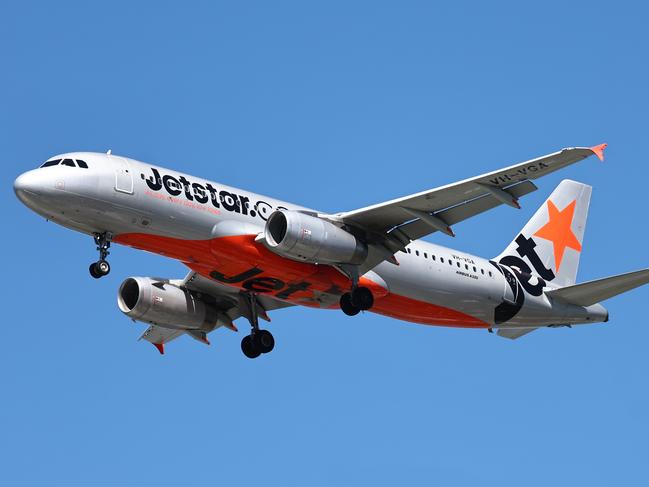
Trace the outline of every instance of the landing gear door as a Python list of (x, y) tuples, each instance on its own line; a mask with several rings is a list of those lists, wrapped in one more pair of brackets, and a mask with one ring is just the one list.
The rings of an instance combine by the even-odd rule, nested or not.
[(133, 178), (131, 170), (127, 160), (120, 157), (111, 157), (114, 163), (115, 173), (115, 190), (118, 192), (128, 194), (133, 194)]

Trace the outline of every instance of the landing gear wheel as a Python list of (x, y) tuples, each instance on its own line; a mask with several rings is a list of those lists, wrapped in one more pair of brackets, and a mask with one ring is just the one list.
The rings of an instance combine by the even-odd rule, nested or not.
[(96, 269), (100, 276), (104, 276), (109, 274), (110, 272), (110, 266), (108, 262), (104, 260), (101, 260), (96, 263), (95, 264)]
[(374, 299), (372, 293), (369, 288), (363, 287), (358, 287), (351, 292), (351, 301), (352, 305), (353, 305), (361, 310), (368, 310), (372, 307), (374, 303)]
[(256, 358), (260, 356), (262, 352), (258, 349), (256, 344), (251, 335), (247, 335), (242, 339), (241, 343), (241, 347), (242, 351), (246, 357), (252, 359)]
[(89, 268), (90, 273), (93, 278), (97, 279), (107, 275), (110, 271), (110, 266), (107, 261), (101, 260), (91, 264)]
[(349, 316), (355, 316), (360, 312), (360, 308), (356, 307), (352, 302), (352, 298), (351, 293), (346, 293), (341, 296), (340, 301), (340, 307), (343, 312), (344, 313)]
[(257, 349), (263, 354), (271, 352), (273, 350), (275, 343), (273, 335), (269, 331), (265, 330), (258, 330), (253, 337), (253, 341)]
[(245, 293), (243, 304), (247, 309), (247, 316), (251, 326), (251, 333), (242, 339), (241, 346), (242, 352), (249, 358), (257, 358), (259, 355), (271, 352), (274, 349), (275, 341), (272, 335), (269, 331), (260, 329), (258, 321), (259, 311), (266, 311), (258, 301), (256, 293)]

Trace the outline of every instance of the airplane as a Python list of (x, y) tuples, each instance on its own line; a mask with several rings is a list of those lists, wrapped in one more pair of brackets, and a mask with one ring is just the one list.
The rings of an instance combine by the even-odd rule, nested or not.
[(93, 279), (109, 275), (108, 255), (111, 242), (169, 257), (185, 264), (190, 272), (183, 278), (127, 277), (118, 288), (118, 307), (127, 317), (150, 325), (140, 338), (151, 343), (164, 355), (164, 345), (184, 334), (209, 345), (208, 334), (221, 327), (236, 331), (235, 319), (246, 318), (252, 330), (240, 341), (243, 354), (251, 359), (272, 351), (276, 343), (270, 331), (260, 328), (259, 320), (271, 321), (268, 312), (296, 305), (339, 310), (352, 317), (364, 310), (419, 324), (484, 329), (513, 340), (542, 327), (564, 327), (608, 321), (610, 315), (600, 302), (649, 282), (649, 268), (576, 285), (576, 279), (592, 187), (564, 179), (502, 253), (491, 260), (419, 239), (436, 232), (454, 237), (452, 226), (503, 204), (520, 210), (519, 199), (537, 189), (534, 180), (594, 155), (603, 161), (606, 144), (596, 146), (569, 148), (458, 182), (351, 211), (325, 213), (139, 161), (107, 153), (75, 152), (57, 155), (15, 179), (14, 191), (22, 203), (48, 220), (93, 237), (100, 257), (88, 267)]

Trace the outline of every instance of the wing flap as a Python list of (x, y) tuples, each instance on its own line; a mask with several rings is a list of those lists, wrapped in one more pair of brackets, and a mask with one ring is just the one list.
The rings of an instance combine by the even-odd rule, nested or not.
[(568, 303), (580, 306), (589, 306), (600, 302), (643, 285), (649, 283), (649, 268), (632, 272), (557, 289), (546, 291), (546, 295), (552, 298), (559, 299)]
[(498, 336), (499, 336), (513, 340), (532, 332), (539, 328), (502, 328), (497, 331)]
[(164, 354), (164, 345), (184, 334), (184, 331), (175, 329), (166, 328), (155, 325), (151, 325), (144, 332), (139, 339), (147, 341), (153, 344), (161, 354)]

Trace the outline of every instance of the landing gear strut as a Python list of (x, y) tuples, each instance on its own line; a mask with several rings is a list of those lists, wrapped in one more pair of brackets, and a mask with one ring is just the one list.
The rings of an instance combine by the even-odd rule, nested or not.
[(249, 319), (251, 327), (251, 333), (243, 338), (241, 344), (242, 351), (247, 358), (256, 358), (263, 354), (271, 352), (274, 348), (275, 342), (272, 334), (267, 330), (260, 329), (258, 322), (258, 305), (255, 293), (246, 293), (247, 305), (249, 313)]
[(99, 255), (99, 260), (89, 265), (89, 271), (91, 276), (96, 279), (100, 278), (109, 274), (110, 270), (110, 266), (106, 259), (109, 254), (110, 241), (111, 235), (106, 232), (94, 234), (94, 239)]

